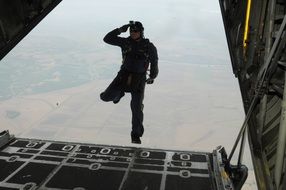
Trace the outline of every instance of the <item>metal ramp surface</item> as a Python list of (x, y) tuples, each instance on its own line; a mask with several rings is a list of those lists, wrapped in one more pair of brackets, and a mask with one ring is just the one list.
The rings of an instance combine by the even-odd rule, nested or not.
[(212, 166), (212, 158), (210, 153), (189, 152), (177, 151), (169, 151), (143, 148), (123, 147), (61, 142), (25, 139), (18, 138), (13, 140), (0, 151), (0, 190), (11, 190), (22, 189), (26, 190), (37, 189), (45, 189), (100, 190), (111, 190), (115, 189), (134, 190), (157, 190), (161, 189), (172, 190), (184, 190), (186, 189), (207, 190), (215, 189), (215, 181)]

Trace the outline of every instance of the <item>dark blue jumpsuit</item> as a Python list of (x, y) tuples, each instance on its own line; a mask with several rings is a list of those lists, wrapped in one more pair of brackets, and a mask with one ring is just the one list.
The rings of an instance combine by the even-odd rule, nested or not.
[[(124, 92), (131, 92), (131, 105), (130, 103), (132, 114), (132, 128), (131, 135), (133, 136), (140, 137), (144, 134), (143, 119), (143, 105), (144, 93), (146, 77), (146, 72), (148, 68), (150, 62), (150, 78), (156, 78), (158, 74), (158, 57), (156, 48), (148, 39), (142, 38), (140, 40), (136, 41), (129, 37), (125, 38), (119, 37), (120, 33), (120, 29), (115, 29), (107, 34), (104, 38), (104, 40), (106, 43), (120, 47), (122, 52), (122, 59), (123, 57), (121, 68), (116, 77), (104, 92), (99, 97), (104, 101), (115, 101), (115, 99), (121, 98), (124, 94)], [(130, 83), (132, 84), (130, 88), (126, 87), (126, 85), (121, 83)]]

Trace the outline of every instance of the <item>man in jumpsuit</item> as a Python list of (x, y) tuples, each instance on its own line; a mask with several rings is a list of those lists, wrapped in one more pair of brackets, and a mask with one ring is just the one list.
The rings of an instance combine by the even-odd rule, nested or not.
[[(141, 138), (144, 132), (143, 119), (143, 102), (144, 96), (145, 82), (148, 84), (152, 84), (157, 76), (158, 74), (158, 59), (157, 50), (155, 46), (149, 40), (144, 37), (144, 28), (142, 24), (143, 23), (131, 21), (129, 23), (113, 30), (106, 35), (103, 40), (107, 43), (111, 45), (120, 46), (122, 53), (122, 64), (120, 70), (115, 78), (105, 91), (100, 94), (100, 98), (104, 101), (113, 101), (114, 104), (118, 103), (125, 94), (127, 92), (131, 93), (131, 101), (132, 121), (131, 142), (134, 143), (141, 144), (140, 136)], [(119, 36), (121, 33), (126, 32), (129, 27), (130, 37), (124, 38)], [(150, 62), (150, 73), (148, 79), (146, 79), (147, 71), (149, 67)]]

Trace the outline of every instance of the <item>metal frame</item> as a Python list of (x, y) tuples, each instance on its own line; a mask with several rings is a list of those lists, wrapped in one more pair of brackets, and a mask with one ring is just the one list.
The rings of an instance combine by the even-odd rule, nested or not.
[(277, 189), (279, 188), (281, 181), (281, 177), (283, 173), (283, 166), (285, 157), (286, 131), (286, 73), (285, 75), (284, 90), (283, 99), (281, 107), (282, 107), (281, 113), (281, 117), (279, 129), (279, 133), (278, 140), (276, 157), (275, 174), (275, 182)]
[(227, 190), (234, 189), (234, 187), (230, 179), (230, 178), (225, 170), (225, 163), (224, 165), (222, 156), (221, 151), (224, 151), (222, 147), (219, 147), (213, 151), (213, 159), (214, 173), (216, 181), (217, 189), (220, 190)]
[(10, 135), (8, 130), (1, 132), (0, 135), (0, 148), (8, 144), (13, 137), (13, 136)]
[[(5, 43), (4, 47), (0, 48), (0, 60), (14, 48), (29, 32), (46, 16), (63, 0), (53, 0), (48, 7), (43, 10), (40, 14), (33, 19), (21, 29), (19, 33), (14, 37), (8, 41), (5, 41)], [(2, 33), (6, 35), (4, 30)], [(4, 1), (6, 0), (1, 0)], [(1, 28), (3, 31), (2, 27)], [(0, 21), (1, 23), (1, 19)]]

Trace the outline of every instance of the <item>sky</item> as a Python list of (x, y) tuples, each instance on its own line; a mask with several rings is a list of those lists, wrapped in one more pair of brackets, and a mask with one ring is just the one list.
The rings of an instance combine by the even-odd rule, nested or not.
[[(223, 145), (229, 153), (244, 118), (243, 106), (237, 79), (233, 75), (229, 54), (218, 1), (208, 0), (203, 1), (187, 0), (128, 1), (107, 0), (103, 1), (89, 0), (82, 2), (74, 0), (68, 0), (62, 2), (26, 37), (0, 62), (0, 114), (1, 130), (9, 129), (11, 133), (19, 137), (93, 143), (98, 144), (110, 144), (124, 146), (133, 146), (130, 142), (131, 119), (130, 102), (130, 95), (126, 95), (117, 105), (100, 101), (99, 95), (110, 83), (118, 71), (121, 63), (121, 53), (119, 48), (104, 43), (102, 39), (108, 32), (125, 24), (132, 20), (137, 20), (143, 23), (145, 30), (145, 35), (157, 48), (159, 56), (159, 74), (153, 85), (146, 86), (144, 104), (144, 122), (145, 130), (142, 147), (168, 149), (205, 151), (210, 152), (218, 146)], [(249, 151), (245, 156), (245, 162), (250, 169), (249, 178), (244, 189), (256, 189)], [(129, 34), (122, 34), (123, 38)]]

